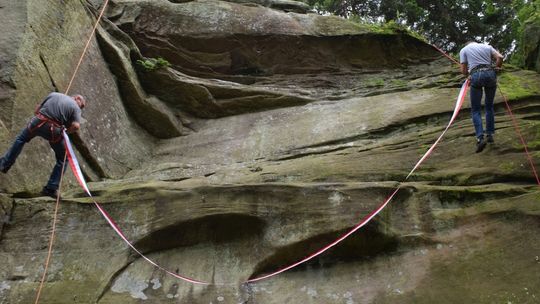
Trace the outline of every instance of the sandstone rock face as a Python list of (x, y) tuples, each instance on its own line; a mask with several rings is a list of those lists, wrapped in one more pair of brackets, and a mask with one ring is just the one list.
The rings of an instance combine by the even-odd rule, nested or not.
[[(287, 12), (303, 13), (307, 13), (310, 9), (309, 5), (299, 1), (283, 0), (225, 0), (229, 2), (239, 3), (247, 5), (259, 5)], [(182, 2), (186, 2), (188, 1), (178, 1), (170, 1), (174, 3)]]
[[(496, 97), (496, 141), (479, 154), (474, 153), (475, 145), (468, 103), (433, 154), (406, 182), (404, 178), (445, 127), (453, 111), (462, 78), (451, 63), (430, 46), (400, 30), (362, 26), (338, 18), (313, 15), (293, 1), (184, 1), (114, 0), (108, 10), (72, 90), (93, 97), (84, 115), (87, 121), (75, 143), (93, 194), (137, 248), (151, 259), (175, 273), (213, 283), (208, 286), (188, 284), (155, 268), (125, 245), (72, 180), (64, 188), (52, 258), (40, 303), (536, 303), (540, 295), (538, 272), (540, 265), (540, 192), (503, 101), (508, 98), (534, 164), (538, 165), (540, 78), (536, 72), (508, 69), (499, 77), (500, 89)], [(64, 90), (81, 48), (78, 42), (88, 35), (98, 4), (26, 1), (0, 8), (0, 14), (9, 14), (9, 31), (0, 40), (15, 42), (0, 48), (2, 79), (2, 147), (6, 148), (36, 101), (50, 89)], [(27, 147), (13, 171), (0, 177), (0, 303), (32, 303), (43, 271), (55, 201), (34, 195), (52, 164), (45, 143), (36, 140)], [(375, 209), (400, 185), (401, 189), (381, 215), (340, 244), (307, 263), (269, 279), (249, 284), (244, 282), (295, 262), (337, 239)], [(136, 62), (161, 57), (171, 66), (149, 71)]]
[(524, 63), (527, 68), (540, 72), (540, 14), (537, 14), (526, 21), (523, 32), (522, 42), (522, 52), (524, 53), (525, 61)]

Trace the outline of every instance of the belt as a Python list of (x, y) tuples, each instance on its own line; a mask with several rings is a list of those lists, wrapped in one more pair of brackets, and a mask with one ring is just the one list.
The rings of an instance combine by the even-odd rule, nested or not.
[(468, 73), (471, 74), (472, 74), (476, 72), (483, 71), (494, 70), (493, 66), (492, 66), (488, 64), (480, 64), (482, 65), (478, 65), (471, 69), (472, 70)]

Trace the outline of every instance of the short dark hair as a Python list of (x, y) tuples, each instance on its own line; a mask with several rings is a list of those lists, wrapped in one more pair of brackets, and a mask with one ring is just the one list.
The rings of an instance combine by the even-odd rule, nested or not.
[(472, 38), (466, 42), (465, 45), (468, 45), (472, 43), (481, 43), (481, 40), (480, 39)]
[(81, 100), (81, 104), (80, 108), (83, 109), (85, 107), (86, 103), (86, 99), (81, 95), (77, 94), (78, 95), (73, 95), (72, 98), (79, 98)]

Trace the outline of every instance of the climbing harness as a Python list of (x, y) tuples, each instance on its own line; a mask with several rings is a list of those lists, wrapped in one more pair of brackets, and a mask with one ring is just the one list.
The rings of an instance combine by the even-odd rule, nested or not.
[(27, 128), (29, 133), (33, 135), (36, 131), (45, 125), (47, 125), (50, 133), (50, 137), (49, 142), (54, 143), (58, 143), (62, 138), (62, 133), (64, 128), (61, 124), (54, 120), (40, 113), (33, 117), (28, 124)]
[(52, 143), (58, 143), (62, 138), (62, 132), (64, 129), (63, 125), (57, 121), (48, 117), (40, 112), (40, 110), (47, 101), (46, 99), (37, 105), (34, 112), (35, 116), (31, 119), (26, 128), (33, 137), (35, 132), (46, 124), (47, 124), (50, 132), (50, 137), (49, 141)]
[(486, 64), (480, 64), (471, 69), (469, 73), (471, 75), (477, 72), (484, 71), (491, 71), (495, 70), (493, 66)]

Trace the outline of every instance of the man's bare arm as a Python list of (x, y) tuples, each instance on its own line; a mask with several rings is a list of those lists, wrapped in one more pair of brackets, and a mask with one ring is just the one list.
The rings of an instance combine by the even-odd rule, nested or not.
[(74, 122), (70, 125), (71, 126), (67, 128), (67, 133), (69, 134), (77, 132), (80, 128), (80, 123), (76, 122)]
[(468, 65), (465, 63), (461, 63), (460, 66), (461, 73), (466, 76), (468, 76)]
[(495, 59), (496, 63), (496, 68), (502, 68), (503, 60), (504, 57), (498, 51), (494, 50), (492, 52), (492, 57)]

